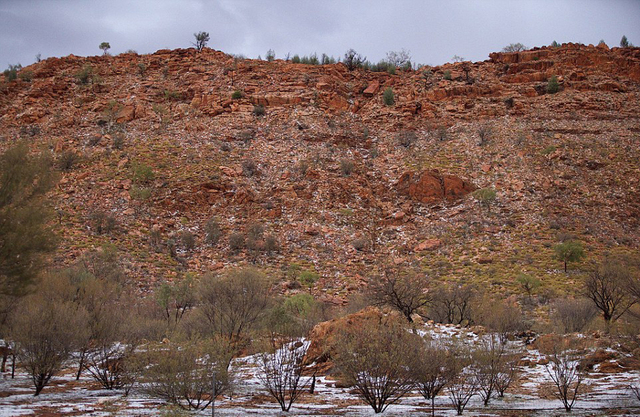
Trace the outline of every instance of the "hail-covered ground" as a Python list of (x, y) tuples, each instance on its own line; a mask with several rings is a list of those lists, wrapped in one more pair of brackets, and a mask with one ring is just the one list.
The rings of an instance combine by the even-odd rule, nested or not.
[[(13, 380), (7, 371), (0, 378), (0, 417), (29, 416), (164, 416), (192, 415), (211, 416), (211, 408), (196, 412), (183, 413), (157, 399), (149, 397), (138, 387), (126, 396), (120, 390), (105, 390), (85, 373), (79, 380), (75, 380), (75, 371), (71, 365), (62, 374), (55, 376), (38, 397), (33, 396), (34, 390), (32, 382), (27, 374), (18, 369)], [(292, 407), (289, 413), (282, 412), (276, 401), (269, 395), (260, 378), (259, 355), (236, 358), (231, 365), (236, 375), (233, 390), (215, 403), (215, 416), (260, 416), (281, 415), (304, 416), (371, 416), (375, 414), (369, 406), (362, 402), (351, 388), (343, 388), (331, 377), (317, 377), (314, 394), (306, 392)], [(560, 400), (555, 397), (555, 388), (544, 363), (544, 355), (520, 341), (511, 341), (509, 346), (524, 353), (521, 362), (530, 365), (520, 366), (517, 379), (502, 398), (493, 398), (488, 406), (484, 406), (479, 395), (474, 395), (462, 415), (473, 416), (557, 416), (567, 415)], [(640, 415), (640, 403), (629, 387), (640, 384), (640, 371), (601, 373), (597, 365), (585, 377), (581, 391), (570, 416), (629, 416)], [(430, 403), (416, 393), (412, 393), (387, 409), (382, 415), (393, 416), (430, 415)], [(472, 344), (481, 342), (483, 338), (470, 331), (449, 326), (427, 326), (421, 333), (436, 338), (458, 337)], [(435, 400), (436, 416), (455, 416), (456, 412), (445, 389)]]

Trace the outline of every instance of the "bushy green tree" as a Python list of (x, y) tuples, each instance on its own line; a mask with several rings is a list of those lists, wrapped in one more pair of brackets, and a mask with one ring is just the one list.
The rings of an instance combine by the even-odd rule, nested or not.
[(567, 264), (570, 262), (578, 262), (585, 257), (584, 250), (582, 244), (577, 241), (569, 240), (556, 245), (555, 244), (554, 249), (556, 259), (564, 263), (564, 271), (567, 272)]
[(108, 55), (108, 51), (110, 48), (110, 44), (107, 42), (101, 42), (99, 46), (100, 49), (103, 50), (103, 55)]

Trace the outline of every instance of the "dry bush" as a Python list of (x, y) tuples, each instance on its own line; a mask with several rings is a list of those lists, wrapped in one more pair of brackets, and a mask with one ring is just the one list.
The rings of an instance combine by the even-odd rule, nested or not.
[(456, 359), (449, 354), (447, 347), (443, 344), (430, 341), (426, 341), (421, 347), (419, 358), (414, 364), (411, 369), (415, 383), (419, 392), (423, 397), (431, 402), (431, 414), (435, 417), (435, 398), (443, 389), (452, 377), (453, 369), (454, 366), (452, 362)]
[(305, 390), (311, 381), (311, 378), (302, 379), (302, 373), (305, 368), (303, 364), (303, 360), (306, 354), (309, 344), (292, 339), (287, 339), (278, 349), (273, 342), (271, 352), (260, 354), (260, 371), (258, 377), (271, 395), (276, 399), (283, 411), (288, 412), (293, 404)]
[(432, 299), (430, 295), (426, 290), (428, 283), (428, 278), (420, 274), (409, 271), (390, 271), (385, 271), (384, 275), (376, 278), (369, 283), (369, 292), (372, 304), (378, 306), (389, 306), (399, 311), (411, 324), (413, 321), (413, 315), (420, 312), (430, 303)]
[(551, 315), (552, 322), (559, 328), (562, 333), (574, 333), (583, 331), (593, 320), (597, 313), (597, 310), (592, 301), (586, 298), (580, 298), (576, 299), (560, 299), (555, 301), (551, 307), (552, 312)]
[(605, 260), (601, 265), (590, 273), (585, 282), (585, 295), (592, 300), (596, 307), (601, 311), (608, 332), (611, 324), (617, 320), (633, 306), (637, 300), (629, 289), (629, 283), (632, 279), (631, 270), (628, 265), (620, 260), (611, 258)]
[(428, 317), (439, 323), (450, 324), (468, 324), (473, 322), (474, 306), (479, 296), (478, 290), (472, 285), (454, 285), (440, 286), (433, 291), (432, 298), (428, 311)]
[(447, 393), (452, 404), (455, 408), (458, 415), (462, 414), (472, 396), (477, 393), (479, 389), (478, 379), (476, 375), (478, 369), (474, 363), (472, 353), (461, 341), (456, 341), (450, 347), (451, 353), (456, 359), (453, 363), (451, 378), (446, 386)]
[(18, 360), (29, 375), (35, 387), (35, 396), (39, 395), (43, 388), (49, 383), (50, 379), (60, 371), (63, 364), (86, 336), (88, 319), (87, 312), (70, 302), (57, 299), (45, 294), (39, 293), (26, 297), (15, 313), (11, 326), (11, 335), (16, 347)]
[(257, 270), (246, 268), (232, 271), (223, 276), (208, 274), (202, 277), (198, 290), (201, 311), (205, 318), (210, 330), (223, 337), (235, 344), (241, 342), (242, 337), (254, 328), (265, 315), (270, 303), (270, 286), (266, 276)]
[(418, 336), (408, 332), (401, 325), (390, 323), (386, 325), (373, 322), (365, 322), (361, 327), (352, 329), (348, 332), (340, 334), (332, 350), (338, 353), (334, 361), (347, 383), (355, 388), (357, 395), (373, 408), (376, 413), (383, 412), (392, 404), (397, 402), (415, 387), (415, 383), (411, 371), (414, 361), (418, 356), (422, 342)]
[(227, 366), (230, 361), (231, 354), (226, 343), (213, 339), (189, 342), (181, 345), (171, 343), (167, 345), (158, 345), (150, 347), (147, 352), (148, 358), (148, 364), (143, 373), (142, 383), (144, 391), (152, 396), (167, 401), (184, 409), (203, 410), (213, 402), (212, 383), (215, 374), (215, 396), (221, 395), (229, 389), (231, 378)]

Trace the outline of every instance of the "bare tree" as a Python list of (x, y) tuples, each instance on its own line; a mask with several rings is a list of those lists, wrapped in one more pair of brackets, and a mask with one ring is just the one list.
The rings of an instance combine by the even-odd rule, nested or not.
[(509, 52), (507, 53), (524, 51), (528, 49), (526, 46), (521, 43), (511, 43), (503, 48), (501, 52)]
[(563, 348), (556, 346), (553, 351), (549, 356), (549, 364), (545, 366), (548, 374), (557, 388), (556, 396), (561, 400), (566, 411), (571, 411), (572, 408), (580, 393), (580, 389), (584, 374), (579, 365), (579, 357), (576, 352), (567, 348)]
[(156, 300), (158, 304), (162, 309), (165, 318), (170, 327), (175, 327), (181, 320), (188, 311), (194, 307), (196, 303), (195, 286), (194, 280), (192, 275), (187, 273), (184, 277), (180, 277), (170, 283), (166, 282), (160, 285), (156, 292)]
[(419, 358), (412, 368), (419, 393), (431, 403), (431, 414), (435, 417), (435, 398), (441, 391), (449, 381), (452, 375), (452, 365), (451, 361), (456, 360), (449, 355), (445, 346), (432, 341), (427, 341), (421, 347)]
[(452, 376), (446, 387), (451, 403), (456, 409), (458, 416), (462, 414), (471, 397), (477, 393), (479, 388), (478, 379), (475, 375), (477, 369), (474, 365), (472, 355), (468, 348), (461, 345), (461, 341), (452, 347), (452, 353), (456, 359), (452, 372)]
[(394, 67), (403, 68), (411, 68), (411, 56), (410, 51), (406, 50), (404, 48), (399, 51), (393, 51), (387, 52), (386, 57), (386, 62), (390, 64)]
[(268, 391), (278, 402), (282, 410), (288, 412), (293, 404), (300, 396), (304, 392), (311, 381), (311, 378), (302, 379), (302, 373), (304, 369), (303, 360), (309, 345), (309, 342), (301, 342), (294, 339), (288, 339), (279, 349), (273, 346), (273, 353), (262, 353), (260, 365), (261, 371), (258, 376)]
[(437, 322), (443, 323), (458, 324), (469, 323), (473, 321), (473, 304), (479, 293), (473, 285), (454, 285), (448, 286), (441, 286), (434, 291), (432, 297), (432, 302), (429, 307), (429, 317)]
[(367, 323), (361, 327), (339, 336), (334, 349), (337, 354), (335, 361), (338, 368), (344, 376), (345, 380), (354, 387), (358, 396), (371, 406), (375, 413), (383, 412), (392, 404), (397, 402), (410, 391), (414, 388), (415, 384), (411, 371), (412, 363), (418, 356), (421, 340), (418, 336), (408, 332), (401, 326), (397, 324)]
[(503, 394), (510, 382), (507, 378), (507, 374), (503, 373), (507, 360), (506, 344), (498, 337), (497, 338), (492, 335), (490, 339), (484, 340), (480, 347), (473, 351), (474, 369), (474, 374), (478, 387), (478, 391), (483, 400), (485, 407), (489, 403), (494, 393), (498, 386), (498, 381), (499, 377), (504, 388)]
[(592, 300), (597, 308), (601, 311), (608, 332), (611, 323), (616, 321), (636, 303), (636, 298), (634, 298), (629, 290), (628, 285), (631, 279), (629, 275), (630, 270), (621, 261), (613, 259), (606, 259), (602, 265), (590, 273), (585, 283), (585, 288), (586, 296)]
[(377, 278), (370, 283), (369, 289), (372, 299), (372, 303), (377, 306), (389, 306), (397, 310), (406, 318), (408, 322), (413, 323), (413, 316), (430, 303), (431, 298), (426, 290), (428, 281), (426, 277), (420, 275), (412, 272), (399, 272), (386, 270), (383, 276)]

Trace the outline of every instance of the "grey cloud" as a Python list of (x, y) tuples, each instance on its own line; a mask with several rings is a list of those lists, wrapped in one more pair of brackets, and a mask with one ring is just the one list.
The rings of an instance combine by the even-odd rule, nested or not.
[(16, 63), (30, 64), (38, 52), (43, 56), (96, 55), (101, 53), (98, 46), (101, 41), (110, 41), (114, 55), (132, 48), (141, 53), (150, 53), (163, 48), (191, 47), (194, 32), (204, 30), (212, 34), (209, 46), (230, 53), (243, 54), (249, 57), (264, 56), (268, 49), (274, 49), (279, 59), (290, 54), (326, 53), (338, 57), (350, 48), (354, 48), (374, 62), (385, 57), (386, 52), (403, 48), (410, 50), (416, 63), (441, 64), (457, 54), (473, 61), (486, 59), (490, 52), (499, 50), (509, 43), (521, 42), (528, 46), (542, 46), (554, 41), (596, 43), (602, 38), (611, 46), (617, 45), (623, 33), (635, 44), (640, 44), (640, 3), (635, 0), (606, 1), (544, 0), (461, 0), (439, 1), (401, 0), (329, 0), (323, 1), (265, 0), (137, 0), (94, 1), (90, 0), (0, 0), (0, 66)]

